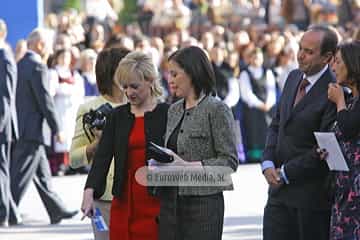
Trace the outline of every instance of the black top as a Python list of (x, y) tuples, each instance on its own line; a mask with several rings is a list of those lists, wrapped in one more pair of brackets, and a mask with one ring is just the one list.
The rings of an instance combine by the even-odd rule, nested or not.
[(266, 101), (267, 96), (266, 81), (267, 73), (267, 69), (263, 67), (263, 75), (259, 78), (255, 78), (252, 72), (247, 68), (244, 69), (244, 71), (246, 71), (248, 75), (253, 93), (261, 100), (264, 101)]
[(360, 131), (360, 104), (359, 97), (355, 97), (350, 96), (347, 100), (347, 102), (351, 101), (352, 103), (348, 110), (344, 109), (338, 112), (337, 115), (337, 123), (342, 133), (347, 140), (351, 139), (358, 136)]
[[(85, 188), (94, 188), (94, 198), (99, 198), (104, 194), (106, 183), (106, 179), (111, 162), (113, 158), (115, 162), (114, 181), (113, 183), (112, 194), (117, 197), (121, 195), (123, 187), (124, 179), (128, 174), (125, 174), (128, 149), (128, 145), (129, 135), (134, 124), (135, 116), (130, 111), (130, 104), (126, 104), (115, 108), (108, 120), (104, 129), (94, 157), (92, 166), (86, 182)], [(146, 112), (144, 116), (145, 137), (146, 143), (153, 142), (160, 146), (164, 146), (164, 136), (166, 127), (168, 106), (167, 104), (162, 103), (157, 105), (155, 109), (151, 112)], [(146, 150), (146, 159), (152, 158), (151, 153)]]
[[(179, 134), (180, 132), (181, 134), (183, 130), (181, 128), (183, 120), (184, 120), (185, 114), (188, 115), (192, 112), (195, 107), (193, 107), (189, 109), (185, 109), (185, 102), (184, 100), (183, 109), (184, 107), (184, 112), (178, 124), (170, 136), (166, 147), (170, 149), (175, 153), (178, 153), (177, 146), (177, 142)], [(203, 98), (199, 100), (199, 102), (203, 101), (204, 97)]]
[(175, 129), (169, 138), (167, 145), (167, 148), (171, 149), (174, 153), (177, 153), (177, 141), (180, 130), (180, 128), (184, 118), (185, 112), (184, 113), (180, 121)]

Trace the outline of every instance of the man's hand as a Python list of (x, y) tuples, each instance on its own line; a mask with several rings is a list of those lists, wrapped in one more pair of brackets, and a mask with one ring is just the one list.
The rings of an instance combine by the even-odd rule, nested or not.
[(323, 149), (317, 148), (316, 151), (319, 156), (321, 160), (326, 160), (328, 156), (328, 153), (326, 149)]
[(276, 169), (271, 167), (272, 168), (269, 168), (265, 169), (263, 173), (267, 181), (270, 186), (275, 187), (279, 186), (281, 184), (280, 173), (280, 169)]

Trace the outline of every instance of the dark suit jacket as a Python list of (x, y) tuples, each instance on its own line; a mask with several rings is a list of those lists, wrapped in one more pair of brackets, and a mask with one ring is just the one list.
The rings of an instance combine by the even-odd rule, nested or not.
[(9, 52), (4, 49), (0, 49), (0, 143), (9, 142), (18, 138), (18, 130), (16, 108), (15, 103), (15, 99), (17, 80), (17, 76), (16, 65), (13, 58)]
[(38, 62), (35, 56), (32, 52), (27, 52), (23, 58), (18, 62), (18, 81), (16, 101), (16, 105), (19, 123), (19, 137), (21, 140), (32, 141), (47, 145), (51, 145), (51, 133), (57, 133), (59, 128), (54, 107), (54, 103), (52, 98), (49, 94), (49, 84), (47, 74), (47, 67), (42, 63)]
[(294, 100), (297, 93), (298, 86), (302, 78), (303, 74), (298, 70), (291, 72), (286, 82), (282, 96), (268, 131), (266, 145), (263, 156), (263, 160), (269, 160), (273, 161), (276, 167), (285, 166), (285, 171), (290, 183), (289, 185), (283, 185), (277, 189), (270, 188), (269, 193), (269, 202), (280, 202), (295, 207), (313, 209), (326, 209), (330, 208), (330, 204), (327, 193), (326, 182), (328, 174), (328, 169), (325, 161), (321, 161), (315, 151), (316, 141), (314, 135), (314, 131), (327, 131), (335, 119), (336, 113), (335, 105), (328, 101), (327, 94), (328, 84), (335, 80), (328, 68), (311, 89), (297, 105), (293, 107)]
[[(114, 109), (111, 115), (108, 119), (104, 129), (93, 160), (93, 163), (86, 182), (85, 188), (94, 188), (94, 197), (99, 198), (103, 195), (106, 185), (106, 180), (112, 159), (114, 159), (115, 166), (112, 193), (114, 196), (118, 197), (122, 195), (124, 182), (127, 175), (127, 162), (129, 143), (129, 137), (136, 117), (130, 112), (130, 104), (125, 104)], [(164, 146), (164, 136), (166, 128), (168, 105), (163, 103), (158, 105), (152, 112), (146, 112), (144, 116), (145, 139), (146, 143), (153, 142), (161, 146)], [(146, 148), (146, 154), (145, 159), (150, 159), (155, 157)]]

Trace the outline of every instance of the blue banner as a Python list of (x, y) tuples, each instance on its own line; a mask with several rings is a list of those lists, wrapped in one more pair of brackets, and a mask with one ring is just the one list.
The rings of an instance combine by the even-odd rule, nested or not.
[(6, 22), (8, 29), (8, 33), (7, 40), (14, 49), (17, 41), (22, 38), (26, 39), (29, 34), (33, 29), (37, 27), (42, 26), (43, 20), (44, 11), (43, 0), (20, 0), (22, 1), (14, 0), (3, 0), (1, 4), (0, 11), (0, 17)]

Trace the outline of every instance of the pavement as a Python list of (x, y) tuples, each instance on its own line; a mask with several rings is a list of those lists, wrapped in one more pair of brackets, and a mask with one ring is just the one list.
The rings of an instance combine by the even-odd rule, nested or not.
[[(261, 173), (260, 164), (240, 165), (237, 172), (233, 174), (233, 178), (235, 191), (225, 192), (225, 220), (224, 225), (223, 240), (262, 240), (262, 218), (263, 210), (267, 197), (267, 185)], [(25, 195), (23, 200), (20, 204), (20, 210), (23, 217), (24, 225), (6, 228), (0, 228), (0, 240), (93, 240), (93, 235), (89, 219), (81, 220), (82, 215), (80, 213), (70, 220), (63, 220), (60, 224), (54, 225), (49, 225), (49, 219), (35, 188), (32, 183)], [(79, 209), (81, 203), (83, 187), (86, 179), (86, 175), (73, 175), (75, 176), (53, 177), (53, 187), (70, 209)]]

